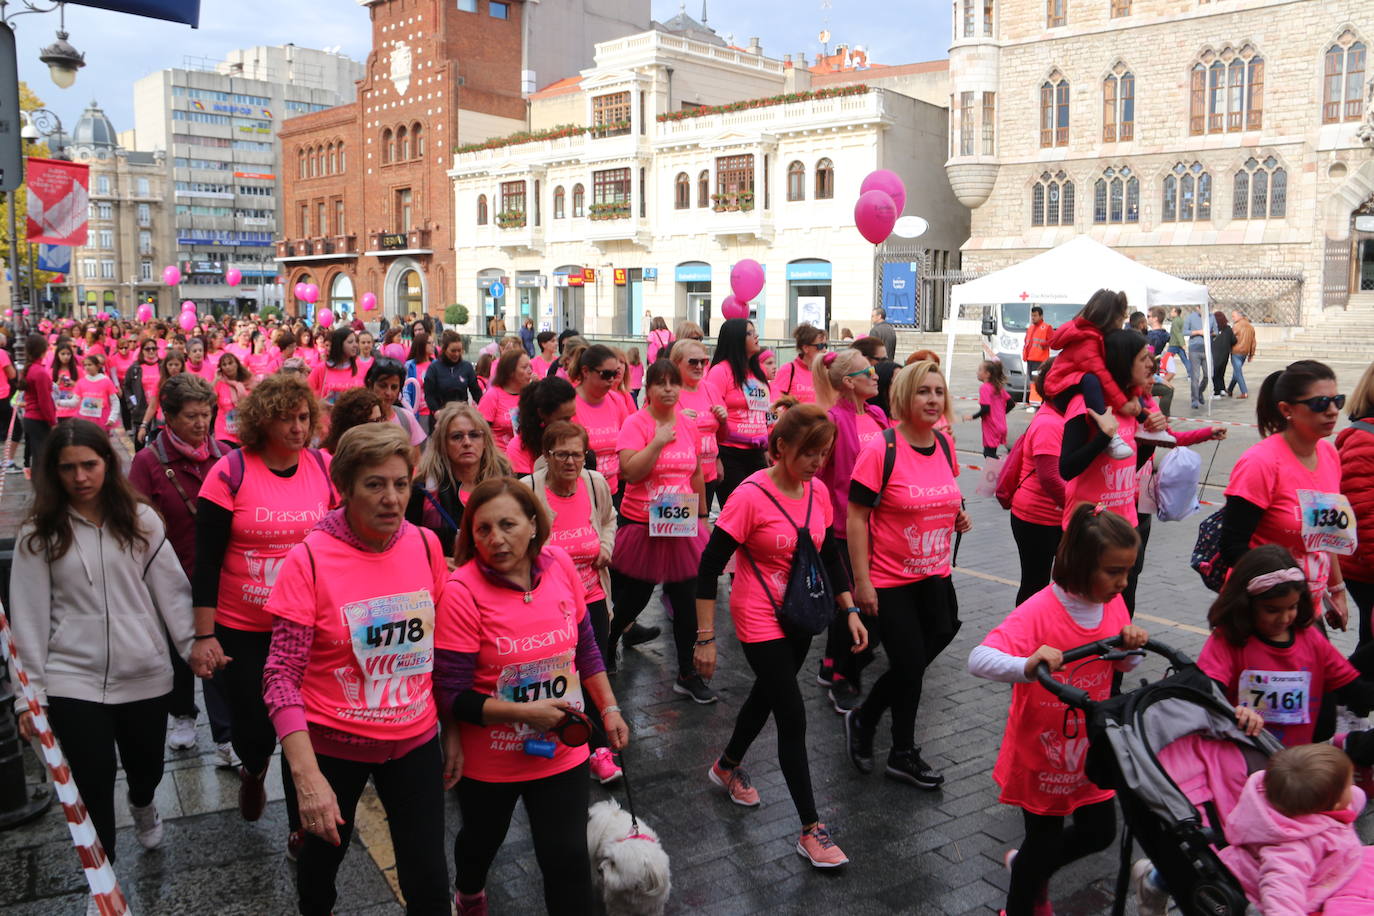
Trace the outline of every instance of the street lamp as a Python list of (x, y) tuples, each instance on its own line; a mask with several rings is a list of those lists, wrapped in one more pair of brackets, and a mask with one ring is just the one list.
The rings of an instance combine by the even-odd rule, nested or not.
[(39, 60), (48, 65), (52, 82), (60, 89), (70, 88), (74, 83), (78, 70), (85, 66), (84, 53), (80, 52), (67, 40), (69, 36), (65, 30), (59, 29), (56, 34), (57, 38), (55, 42), (40, 51)]

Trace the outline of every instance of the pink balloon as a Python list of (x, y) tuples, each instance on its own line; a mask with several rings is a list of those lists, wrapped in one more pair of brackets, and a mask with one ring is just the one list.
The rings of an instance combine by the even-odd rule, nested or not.
[(318, 285), (312, 284), (305, 284), (304, 295), (301, 297), (307, 302), (313, 304), (319, 299), (319, 290)]
[(239, 285), (242, 279), (242, 275), (239, 270), (230, 268), (225, 275), (225, 282), (231, 287)]
[(360, 298), (361, 307), (365, 310), (371, 310), (375, 309), (377, 301), (376, 296), (370, 292), (365, 292)]
[(330, 309), (322, 309), (317, 314), (317, 323), (320, 328), (329, 328), (334, 322), (334, 315)]
[(153, 319), (153, 310), (151, 306), (145, 303), (139, 306), (136, 311), (137, 320), (145, 323)]
[(197, 325), (197, 320), (196, 315), (192, 312), (186, 311), (181, 314), (178, 323), (183, 330), (188, 332), (194, 330)]
[(890, 196), (899, 216), (903, 210), (906, 198), (906, 190), (902, 179), (894, 172), (884, 169), (879, 169), (866, 176), (860, 187), (861, 195), (871, 190), (877, 190), (882, 191)]
[(299, 282), (294, 286), (293, 290), (295, 298), (304, 300), (305, 296), (306, 284), (303, 282)]
[(105, 321), (109, 319), (109, 315), (106, 311), (101, 311), (96, 313), (96, 318), (101, 321)]
[(748, 302), (740, 300), (736, 295), (729, 295), (722, 301), (721, 308), (722, 315), (727, 319), (742, 318), (748, 318), (749, 310)]
[(27, 316), (31, 315), (31, 310), (28, 308), (24, 308), (23, 311), (23, 315)]
[(169, 265), (164, 268), (162, 275), (165, 285), (174, 286), (180, 283), (182, 278), (180, 270), (174, 265)]
[(882, 243), (891, 233), (897, 218), (898, 210), (893, 200), (886, 192), (879, 190), (871, 190), (862, 194), (856, 203), (854, 215), (857, 228), (866, 240), (875, 245)]
[(190, 300), (184, 300), (181, 305), (181, 310), (183, 313), (190, 312), (195, 312), (197, 307), (194, 301)]
[(13, 316), (13, 309), (5, 309), (4, 316), (8, 318)]
[(742, 259), (733, 266), (730, 274), (731, 290), (737, 300), (746, 303), (756, 297), (763, 287), (765, 282), (765, 275), (762, 266), (756, 261), (752, 259)]

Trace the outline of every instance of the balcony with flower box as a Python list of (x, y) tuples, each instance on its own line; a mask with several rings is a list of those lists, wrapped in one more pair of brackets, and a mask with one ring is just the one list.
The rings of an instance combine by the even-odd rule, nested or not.
[(648, 248), (652, 234), (647, 220), (634, 214), (631, 201), (625, 200), (590, 204), (587, 210), (586, 224), (582, 235), (586, 240), (600, 247), (619, 242), (628, 242)]
[(355, 259), (358, 255), (356, 235), (346, 234), (302, 239), (280, 240), (275, 243), (277, 261), (299, 261), (345, 259)]
[(544, 250), (544, 227), (534, 225), (525, 211), (510, 210), (495, 214), (496, 236), (493, 243), (513, 255), (526, 252), (539, 253)]
[(368, 239), (369, 250), (364, 253), (375, 257), (388, 257), (406, 255), (425, 255), (433, 253), (431, 246), (431, 230), (427, 228), (413, 228), (405, 231), (395, 232), (374, 232), (369, 234)]

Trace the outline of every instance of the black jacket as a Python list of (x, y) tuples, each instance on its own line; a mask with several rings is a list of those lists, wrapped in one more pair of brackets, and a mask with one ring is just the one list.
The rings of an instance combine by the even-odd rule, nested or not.
[(453, 401), (466, 400), (475, 404), (480, 400), (482, 392), (478, 385), (476, 372), (472, 364), (464, 360), (451, 364), (441, 354), (432, 361), (426, 372), (423, 387), (426, 404), (433, 415), (446, 404)]

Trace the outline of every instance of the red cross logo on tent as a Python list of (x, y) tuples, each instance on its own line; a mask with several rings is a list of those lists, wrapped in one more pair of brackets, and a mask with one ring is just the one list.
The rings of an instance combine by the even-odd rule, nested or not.
[(1019, 296), (1022, 301), (1026, 301), (1029, 298), (1028, 293), (1023, 291)]

